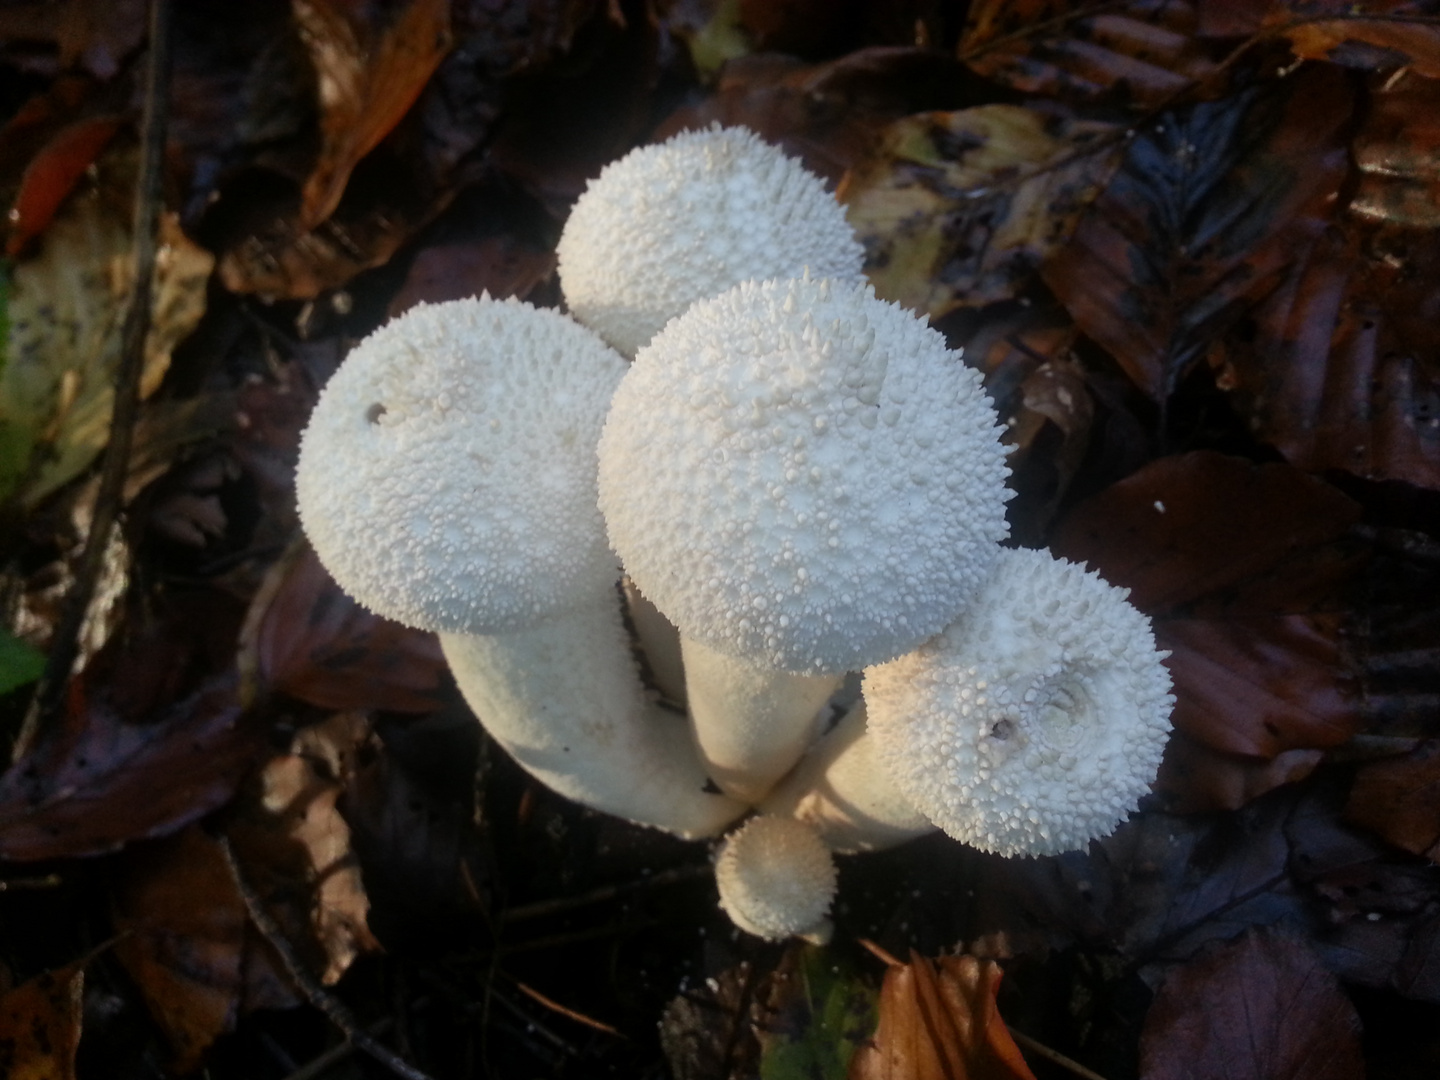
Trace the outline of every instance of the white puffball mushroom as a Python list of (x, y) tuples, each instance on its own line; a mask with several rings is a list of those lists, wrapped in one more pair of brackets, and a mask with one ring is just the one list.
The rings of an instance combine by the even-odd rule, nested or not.
[(302, 437), (296, 483), (300, 520), (319, 558), (347, 594), (378, 614), (419, 629), (487, 634), (523, 628), (546, 616), (592, 602), (609, 593), (619, 574), (594, 497), (595, 467), (592, 449), (597, 443), (608, 402), (625, 371), (625, 362), (592, 333), (558, 313), (515, 301), (484, 298), (416, 306), (361, 341), (326, 385)]
[(950, 624), (979, 586), (1005, 532), (1006, 472), (996, 418), (977, 375), (916, 315), (876, 298), (867, 285), (808, 278), (746, 283), (692, 307), (641, 350), (614, 397), (600, 444), (600, 502), (612, 544), (639, 588), (680, 629), (694, 731), (707, 767), (723, 790), (753, 803), (787, 772), (818, 733), (816, 712), (846, 671), (897, 657)]
[(830, 851), (814, 830), (796, 819), (760, 815), (749, 820), (724, 840), (714, 863), (722, 908), (739, 928), (770, 941), (795, 936), (820, 944), (829, 941), (833, 928), (827, 915), (837, 887), (837, 872)]
[(1112, 832), (1151, 787), (1167, 740), (1174, 697), (1148, 619), (1125, 600), (1128, 594), (1080, 566), (1041, 551), (1006, 550), (962, 619), (909, 655), (866, 670), (864, 684), (871, 735), (879, 761), (906, 797), (949, 836), (983, 850), (1004, 855), (1055, 854), (1080, 848)]
[(1006, 533), (1007, 473), (996, 416), (976, 373), (924, 321), (898, 306), (877, 299), (869, 285), (821, 280), (746, 282), (674, 319), (637, 357), (613, 398), (600, 443), (599, 493), (610, 541), (639, 588), (682, 632), (719, 652), (799, 674), (838, 674), (902, 655), (952, 622), (981, 583)]
[(303, 437), (296, 481), (302, 523), (322, 562), (348, 594), (384, 617), (437, 632), (458, 686), (490, 735), (541, 783), (586, 806), (687, 837), (713, 836), (743, 812), (743, 805), (713, 792), (684, 724), (646, 698), (622, 623), (615, 562), (596, 505), (596, 444), (611, 395), (627, 367), (625, 361), (591, 332), (556, 312), (486, 297), (415, 307), (359, 344), (325, 387)]
[(576, 202), (558, 244), (558, 274), (569, 311), (626, 356), (633, 356), (663, 325), (695, 304), (748, 279), (799, 276), (807, 266), (815, 276), (859, 279), (864, 253), (840, 207), (819, 178), (747, 129), (712, 126), (706, 130), (681, 133), (660, 144), (640, 148), (607, 166)]

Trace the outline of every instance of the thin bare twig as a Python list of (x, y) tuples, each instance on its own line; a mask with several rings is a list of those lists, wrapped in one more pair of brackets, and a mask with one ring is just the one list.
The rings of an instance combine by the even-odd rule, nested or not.
[(252, 921), (280, 957), (289, 975), (311, 1004), (323, 1012), (354, 1046), (406, 1080), (432, 1080), (429, 1076), (371, 1037), (344, 1003), (327, 990), (299, 958), (293, 946), (259, 897), (240, 864), (228, 837), (222, 834), (218, 839), (222, 853)]
[(705, 878), (713, 874), (713, 869), (707, 864), (673, 868), (634, 881), (602, 887), (575, 896), (557, 898), (509, 908), (499, 912), (498, 920), (501, 925), (547, 916), (606, 901), (630, 893), (648, 890), (649, 888)]
[(157, 251), (157, 230), (162, 196), (171, 62), (171, 0), (151, 0), (149, 15), (149, 44), (146, 62), (140, 164), (136, 185), (132, 233), (133, 252), (131, 296), (122, 329), (109, 438), (104, 454), (92, 518), (73, 585), (68, 592), (46, 664), (11, 756), (20, 757), (39, 731), (49, 726), (58, 712), (79, 647), (82, 630), (104, 562), (104, 556), (123, 502), (124, 488), (139, 408), (146, 339), (149, 331), (152, 287)]
[(1017, 1044), (1024, 1049), (1044, 1058), (1086, 1080), (1106, 1080), (1103, 1076), (1093, 1071), (1063, 1054), (1041, 1043), (1029, 1036), (1007, 1025), (1008, 1031)]

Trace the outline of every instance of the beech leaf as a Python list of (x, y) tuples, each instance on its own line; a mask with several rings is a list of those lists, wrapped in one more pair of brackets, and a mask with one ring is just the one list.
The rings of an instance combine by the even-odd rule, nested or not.
[(1321, 229), (1348, 171), (1344, 135), (1351, 108), (1351, 92), (1345, 79), (1332, 70), (1318, 70), (1262, 90), (1250, 90), (1167, 114), (1138, 131), (1116, 176), (1076, 229), (1073, 239), (1046, 264), (1043, 276), (1082, 329), (1111, 353), (1132, 380), (1156, 401), (1164, 401), (1222, 332), (1279, 284), (1292, 260), (1294, 245)]
[(1148, 1080), (1355, 1080), (1366, 1075), (1360, 1047), (1358, 1016), (1333, 975), (1329, 974), (1303, 943), (1272, 931), (1251, 929), (1233, 943), (1196, 958), (1170, 973), (1151, 1006), (1141, 1038), (1141, 1077)]
[(878, 1030), (872, 1042), (859, 1050), (852, 1061), (849, 1080), (1035, 1080), (998, 1012), (995, 1000), (1002, 974), (997, 963), (967, 955), (941, 957), (934, 963), (912, 952), (911, 963), (891, 967), (886, 975), (880, 997)]
[(84, 974), (82, 963), (76, 963), (36, 977), (0, 996), (0, 1069), (8, 1080), (74, 1080), (76, 1055), (82, 1030)]

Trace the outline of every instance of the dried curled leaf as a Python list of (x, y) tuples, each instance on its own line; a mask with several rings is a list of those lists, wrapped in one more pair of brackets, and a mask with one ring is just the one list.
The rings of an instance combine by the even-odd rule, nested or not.
[(949, 113), (922, 113), (896, 121), (881, 132), (878, 148), (850, 171), (837, 194), (848, 205), (847, 216), (867, 250), (867, 272), (879, 295), (936, 319), (952, 310), (1012, 298), (1029, 285), (1043, 260), (1068, 239), (1078, 218), (1103, 187), (1122, 153), (1115, 125), (1056, 117), (1016, 105), (994, 104)]
[(859, 1049), (852, 1061), (848, 1080), (1035, 1080), (998, 1011), (995, 1000), (1003, 973), (997, 963), (968, 956), (941, 957), (934, 963), (912, 952), (911, 963), (894, 966), (887, 972), (881, 992), (879, 1026), (872, 1043)]
[(1149, 1080), (1351, 1080), (1365, 1075), (1360, 1045), (1358, 1016), (1334, 976), (1327, 972), (1304, 944), (1269, 930), (1251, 930), (1234, 943), (1192, 960), (1169, 975), (1151, 1007), (1141, 1039), (1141, 1073)]
[(321, 117), (322, 148), (319, 160), (303, 188), (300, 221), (306, 231), (328, 218), (338, 204), (355, 165), (387, 135), (410, 108), (450, 47), (449, 0), (408, 0), (385, 26), (373, 24), (365, 17), (386, 10), (328, 0), (297, 0), (292, 4), (299, 31), (316, 69)]

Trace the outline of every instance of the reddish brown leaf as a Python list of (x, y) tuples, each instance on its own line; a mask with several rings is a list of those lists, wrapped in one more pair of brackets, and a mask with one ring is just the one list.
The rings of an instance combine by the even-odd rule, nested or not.
[(74, 1080), (75, 1060), (82, 1028), (84, 972), (81, 964), (77, 963), (39, 976), (0, 996), (0, 1072), (9, 1080)]
[(1154, 399), (1165, 401), (1188, 369), (1203, 357), (1219, 334), (1276, 287), (1286, 274), (1297, 244), (1318, 232), (1330, 213), (1348, 165), (1343, 137), (1352, 106), (1348, 82), (1332, 69), (1318, 69), (1262, 91), (1249, 91), (1168, 115), (1138, 133), (1119, 172), (1079, 226), (1071, 242), (1045, 265), (1044, 278), (1085, 332), (1108, 350), (1132, 379)]
[[(302, 38), (315, 66), (320, 98), (322, 148), (318, 162), (303, 189), (300, 226), (307, 231), (327, 219), (336, 208), (355, 165), (383, 139), (410, 108), (450, 47), (449, 0), (409, 0), (397, 11), (360, 6), (337, 0), (295, 0), (293, 8)], [(382, 9), (388, 24), (376, 26), (365, 17)]]
[(1065, 521), (1051, 544), (1055, 554), (1087, 563), (1111, 583), (1132, 589), (1132, 602), (1156, 618), (1157, 641), (1173, 653), (1168, 662), (1176, 687), (1175, 726), (1216, 751), (1269, 759), (1286, 750), (1322, 749), (1343, 743), (1358, 727), (1360, 715), (1340, 649), (1341, 586), (1357, 572), (1360, 558), (1344, 538), (1359, 518), (1359, 506), (1336, 490), (1286, 465), (1259, 466), (1206, 451), (1157, 461), (1077, 508)]
[[(1412, 228), (1434, 228), (1440, 225), (1440, 81), (1407, 75), (1390, 81), (1373, 95), (1369, 112), (1351, 147), (1362, 178), (1350, 202), (1350, 210), (1363, 219)], [(1440, 27), (1432, 31), (1440, 41)]]
[(1306, 945), (1268, 930), (1251, 930), (1235, 942), (1192, 961), (1170, 973), (1150, 1009), (1141, 1038), (1141, 1075), (1147, 1080), (1355, 1080), (1366, 1075), (1360, 1046), (1358, 1016), (1334, 977), (1325, 971)]
[[(1388, 71), (1407, 67), (1426, 77), (1440, 77), (1440, 27), (1414, 17), (1416, 4), (1391, 0), (1357, 5), (1336, 0), (1319, 3), (1298, 3), (1293, 0), (1267, 16), (1264, 25), (1288, 39), (1296, 55), (1305, 59), (1322, 60), (1362, 70)], [(1385, 8), (1399, 9), (1395, 16), (1386, 17)], [(1334, 13), (1335, 18), (1323, 18), (1324, 13)]]
[(1345, 810), (1347, 819), (1374, 831), (1390, 843), (1440, 863), (1440, 742), (1428, 741), (1403, 757), (1372, 762), (1361, 767), (1356, 775)]
[(27, 166), (9, 215), (10, 232), (6, 245), (6, 255), (14, 258), (45, 230), (56, 211), (122, 126), (122, 118), (114, 116), (97, 116), (71, 124), (57, 133)]
[(911, 964), (890, 967), (881, 990), (879, 1025), (873, 1042), (857, 1050), (850, 1067), (850, 1080), (1035, 1080), (996, 1008), (995, 998), (1003, 974), (998, 964), (968, 956), (941, 957), (934, 963), (912, 952)]
[(447, 670), (435, 635), (407, 628), (368, 612), (339, 589), (308, 545), (301, 545), (273, 565), (252, 603), (242, 637), (239, 663), (247, 678), (247, 696), (260, 696), (270, 692), (284, 693), (324, 708), (339, 710), (357, 708), (425, 713), (444, 702)]
[(1358, 729), (1361, 717), (1340, 651), (1339, 619), (1311, 614), (1219, 620), (1163, 619), (1156, 626), (1157, 643), (1173, 653), (1166, 663), (1172, 674), (1177, 701), (1172, 718), (1175, 726), (1219, 751), (1269, 759), (1286, 750), (1323, 749), (1343, 744)]
[(1306, 611), (1333, 594), (1335, 584), (1355, 568), (1345, 552), (1333, 547), (1360, 518), (1360, 506), (1333, 487), (1286, 465), (1258, 465), (1207, 450), (1158, 460), (1078, 507), (1064, 522), (1051, 545), (1056, 554), (1092, 565), (1110, 582), (1130, 589), (1132, 602), (1152, 614), (1170, 614), (1183, 605), (1196, 605), (1198, 613), (1270, 615)]
[(115, 926), (122, 934), (114, 949), (141, 994), (148, 1010), (171, 1044), (174, 1071), (185, 1074), (197, 1068), (206, 1050), (218, 1036), (232, 1030), (239, 1015), (251, 1009), (287, 1007), (296, 1001), (279, 961), (253, 927), (218, 843), (195, 826), (170, 839), (127, 851), (114, 889)]
[(1354, 226), (1330, 231), (1295, 254), (1295, 274), (1254, 314), (1258, 328), (1252, 343), (1231, 348), (1219, 379), (1262, 437), (1273, 443), (1293, 464), (1311, 471), (1342, 469), (1366, 478), (1401, 480), (1425, 487), (1440, 488), (1440, 417), (1436, 411), (1440, 366), (1435, 363), (1437, 314), (1440, 310), (1440, 243), (1433, 232), (1377, 232)]
[(984, 0), (970, 7), (966, 29), (959, 46), (959, 55), (973, 70), (1011, 89), (1057, 97), (1084, 100), (1104, 98), (1140, 105), (1155, 105), (1208, 76), (1216, 67), (1194, 39), (1197, 18), (1192, 4), (1176, 2), (1072, 3), (1059, 0)]
[(393, 318), (419, 302), (435, 303), (488, 293), (497, 298), (515, 296), (523, 299), (551, 276), (556, 262), (554, 253), (528, 244), (511, 235), (493, 235), (465, 244), (445, 243), (422, 249), (411, 264), (406, 280), (390, 304), (389, 314)]

